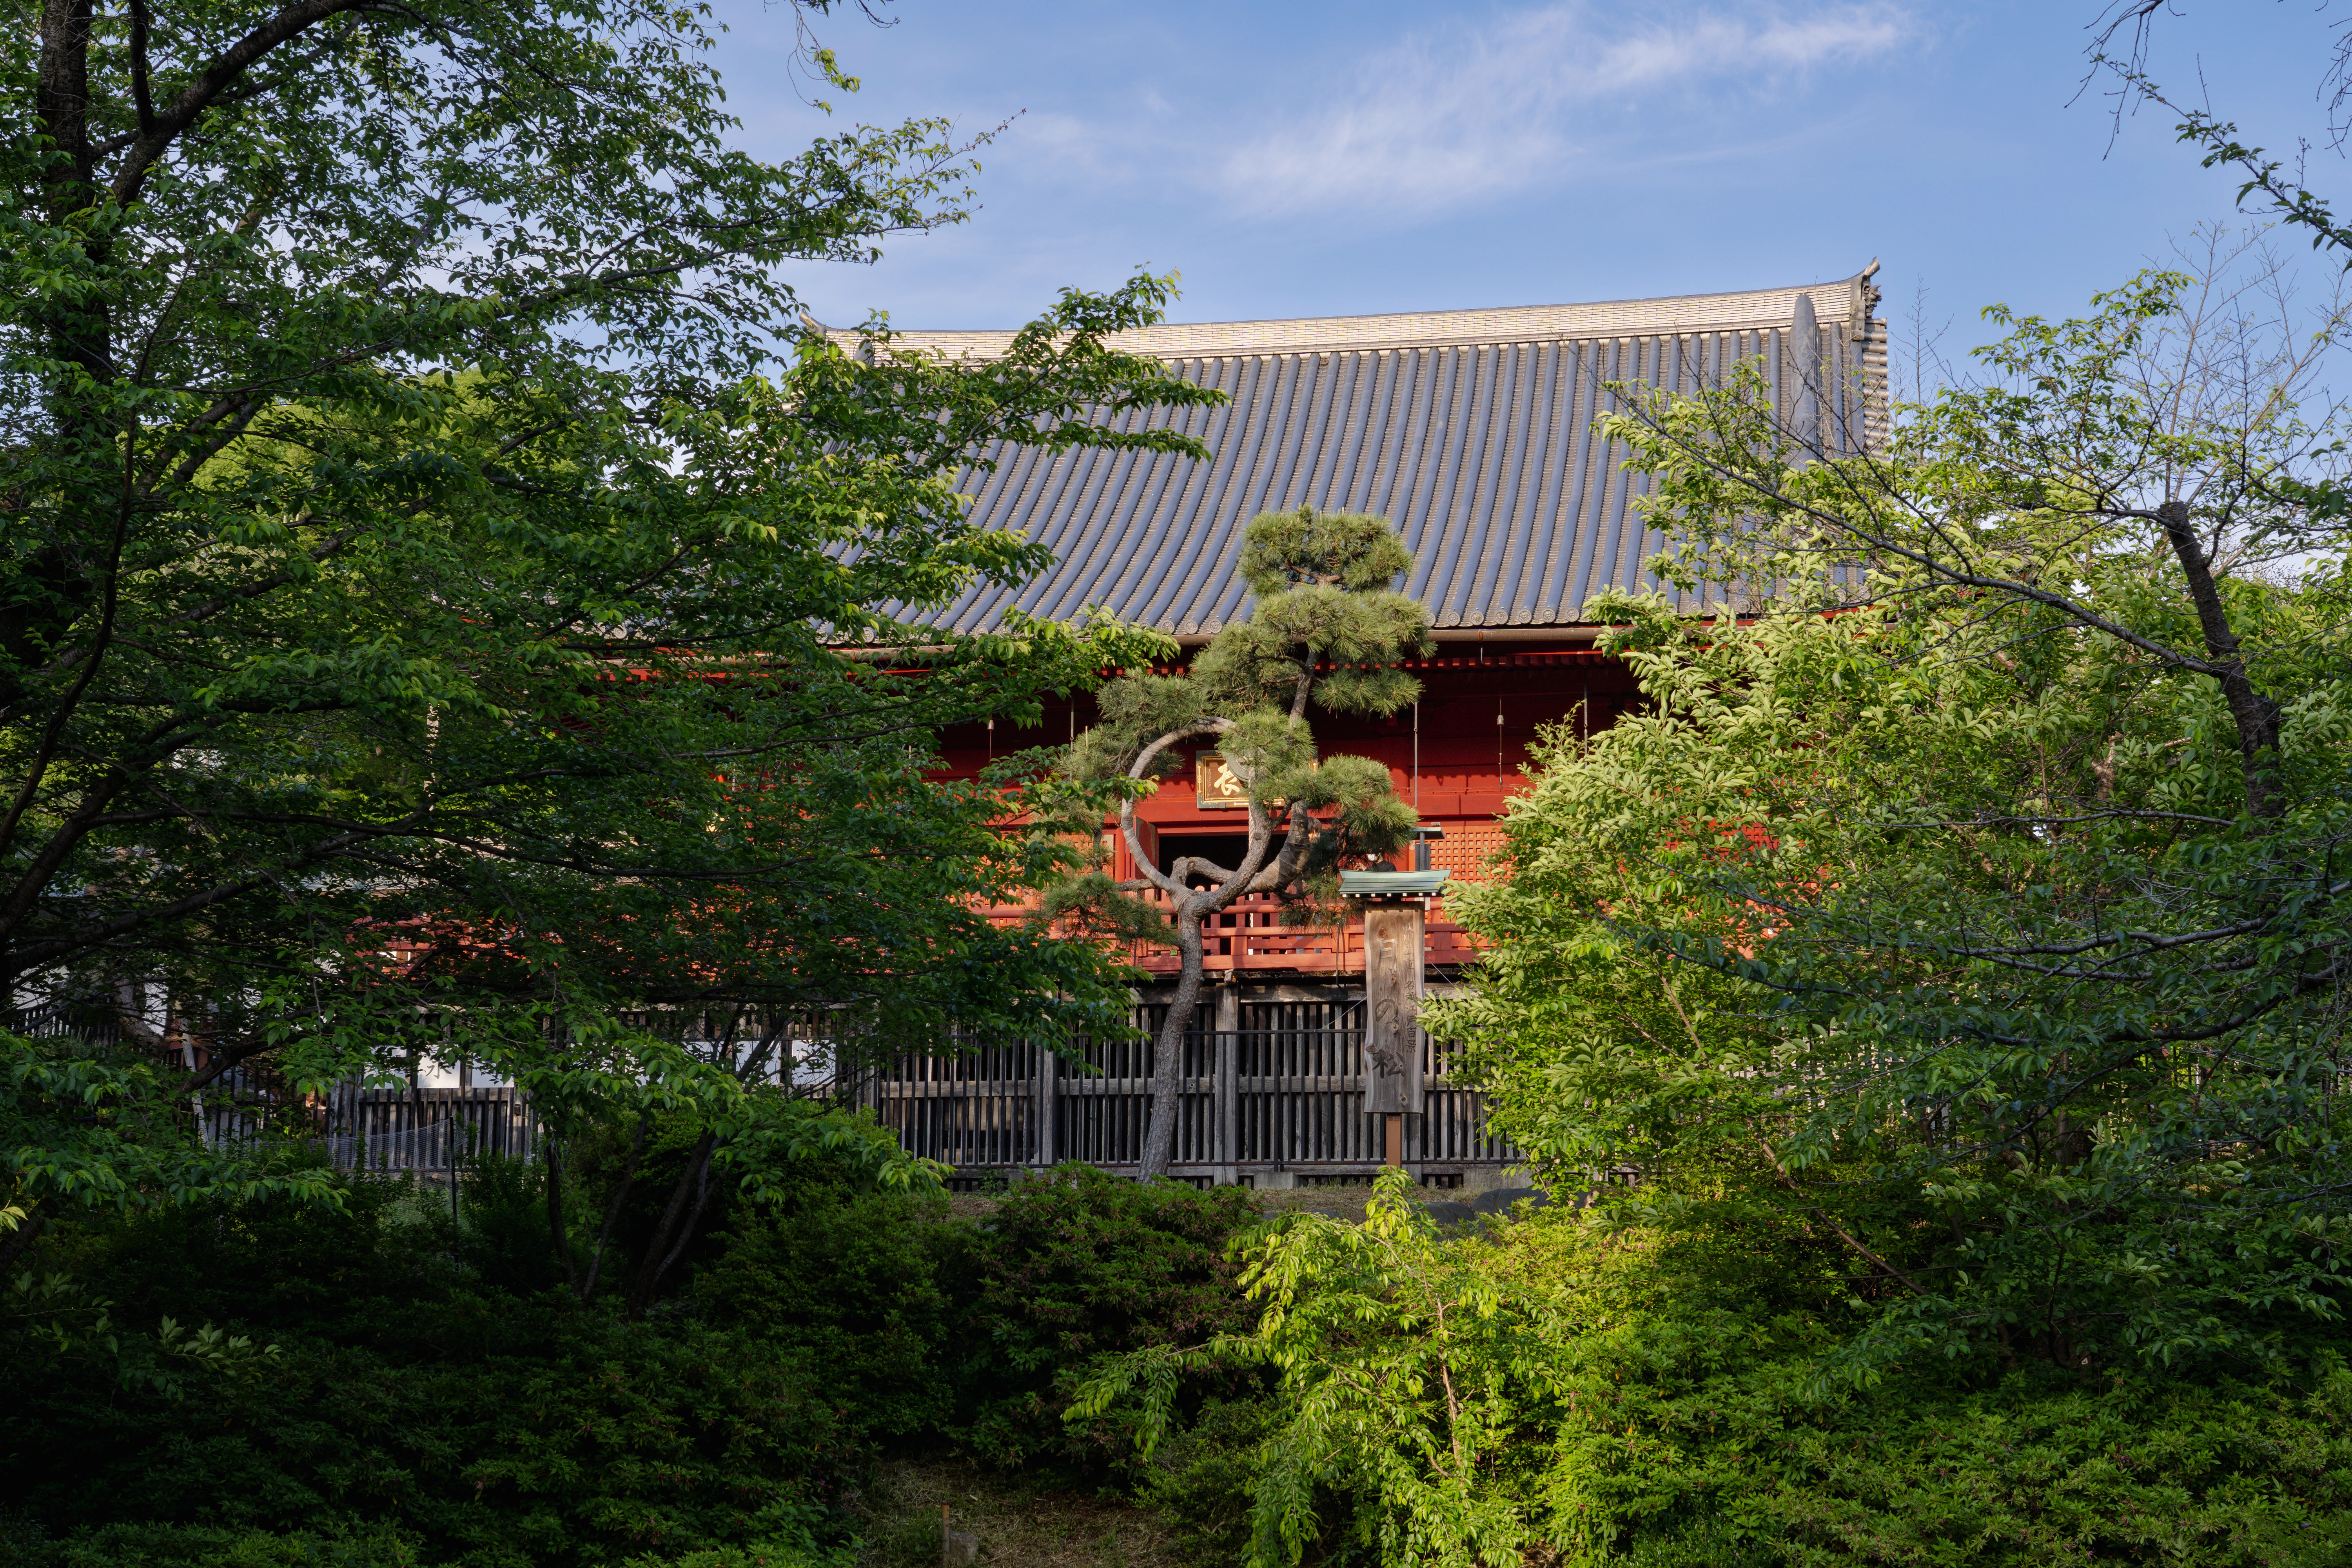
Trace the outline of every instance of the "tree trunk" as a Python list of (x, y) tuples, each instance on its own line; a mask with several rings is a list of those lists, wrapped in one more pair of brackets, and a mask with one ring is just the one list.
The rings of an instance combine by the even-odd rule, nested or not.
[(1184, 1040), (1196, 1011), (1204, 975), (1201, 900), (1188, 898), (1178, 904), (1176, 935), (1181, 964), (1177, 985), (1155, 1046), (1150, 1088), (1151, 1105), (1139, 1173), (1144, 1180), (1164, 1176), (1172, 1159), (1179, 1110)]
[[(89, 133), (90, 92), (89, 52), (95, 20), (92, 0), (47, 0), (42, 10), (40, 62), (36, 100), (37, 120), (55, 149), (43, 173), (45, 216), (54, 224), (65, 225), (97, 204)], [(51, 350), (58, 359), (103, 385), (113, 381), (111, 305), (101, 296), (58, 308), (47, 329)], [(100, 437), (74, 376), (68, 374), (57, 384), (58, 428), (87, 442)], [(102, 225), (83, 242), (85, 254), (101, 268), (110, 257), (111, 241)]]
[[(719, 1135), (710, 1131), (697, 1143), (644, 1256), (627, 1298), (625, 1312), (632, 1319), (642, 1317), (659, 1284), (688, 1245), (705, 1211), (709, 1195), (709, 1176)], [(769, 1028), (745, 1059), (730, 1064), (740, 1081), (752, 1083), (761, 1074), (767, 1058), (784, 1036), (785, 1028)], [(734, 1051), (735, 1031), (741, 1016), (740, 1009), (730, 1018), (715, 1049), (731, 1060)], [(646, 1138), (643, 1129), (629, 1166), (632, 1177)]]
[(89, 205), (90, 159), (88, 130), (89, 103), (89, 46), (95, 18), (91, 0), (48, 0), (42, 9), (41, 47), (36, 103), (37, 118), (55, 150), (43, 175), (48, 216), (56, 222)]
[(661, 1220), (648, 1244), (627, 1299), (626, 1315), (633, 1320), (643, 1317), (660, 1279), (681, 1248), (673, 1243), (680, 1238), (681, 1222), (689, 1227), (699, 1216), (704, 1204), (698, 1200), (692, 1204), (692, 1218), (688, 1217), (688, 1199), (698, 1188), (716, 1145), (717, 1133), (708, 1131), (697, 1144), (677, 1182)]
[(577, 1298), (583, 1305), (593, 1299), (612, 1235), (630, 1193), (650, 1131), (651, 1114), (641, 1115), (639, 1127), (617, 1190), (609, 1203), (585, 1280), (575, 1287)]
[[(1164, 1175), (1172, 1158), (1180, 1103), (1183, 1041), (1197, 1006), (1203, 978), (1202, 921), (1272, 873), (1277, 878), (1296, 873), (1295, 861), (1278, 859), (1273, 868), (1265, 863), (1275, 830), (1263, 805), (1253, 792), (1248, 811), (1249, 846), (1241, 866), (1229, 872), (1209, 871), (1224, 879), (1206, 892), (1190, 889), (1189, 877), (1209, 863), (1180, 857), (1167, 877), (1153, 868), (1137, 833), (1133, 800), (1123, 801), (1120, 809), (1121, 829), (1139, 872), (1168, 893), (1173, 908), (1180, 967), (1178, 984), (1156, 1046), (1151, 1079), (1151, 1106), (1139, 1173), (1145, 1180)], [(1216, 718), (1163, 734), (1145, 747), (1128, 769), (1130, 778), (1142, 780), (1162, 750), (1186, 738), (1231, 731), (1231, 722)], [(1286, 851), (1299, 848), (1309, 817), (1303, 810), (1293, 809)], [(1306, 687), (1302, 683), (1292, 716), (1304, 710)]]
[(2270, 820), (2284, 816), (2286, 803), (2276, 788), (2275, 771), (2282, 710), (2277, 702), (2256, 689), (2244, 668), (2240, 641), (2231, 628), (2187, 504), (2177, 500), (2165, 502), (2158, 510), (2158, 520), (2181, 566), (2208, 654), (2237, 730), (2249, 816)]
[(551, 1247), (563, 1268), (567, 1286), (577, 1294), (579, 1280), (563, 1216), (560, 1142), (551, 1136), (545, 1143), (545, 1183), (547, 1215)]

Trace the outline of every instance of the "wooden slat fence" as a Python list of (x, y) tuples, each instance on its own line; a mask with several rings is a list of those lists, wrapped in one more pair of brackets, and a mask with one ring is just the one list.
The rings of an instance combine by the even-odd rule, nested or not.
[[(859, 1086), (857, 1095), (911, 1152), (967, 1170), (1007, 1170), (1078, 1161), (1113, 1170), (1139, 1165), (1150, 1111), (1153, 1043), (1148, 1039), (1086, 1043), (1074, 1062), (1034, 1044), (945, 1055), (904, 1055)], [(1259, 1173), (1350, 1173), (1373, 1171), (1381, 1162), (1380, 1126), (1363, 1111), (1363, 1034), (1360, 1028), (1304, 1026), (1191, 1031), (1185, 1036), (1174, 1171), (1229, 1182)], [(1404, 1159), (1409, 1165), (1451, 1170), (1519, 1163), (1517, 1152), (1486, 1129), (1483, 1103), (1446, 1076), (1452, 1051), (1424, 1036), (1424, 1110), (1407, 1118)]]
[(270, 1106), (226, 1094), (208, 1095), (200, 1115), (205, 1142), (218, 1145), (255, 1140), (268, 1128), (315, 1142), (337, 1168), (413, 1173), (442, 1180), (474, 1158), (488, 1155), (531, 1160), (537, 1153), (540, 1130), (524, 1094), (513, 1088), (368, 1089), (346, 1084), (320, 1102)]
[(92, 1003), (76, 1006), (44, 1002), (27, 1008), (0, 1011), (0, 1023), (11, 1031), (33, 1038), (79, 1037), (93, 1045), (110, 1046), (121, 1043), (121, 1025), (107, 1013), (102, 1004)]
[[(1149, 1005), (1136, 1010), (1142, 1038), (1086, 1042), (1071, 1060), (1034, 1044), (902, 1056), (853, 1080), (802, 1084), (809, 1091), (870, 1107), (908, 1150), (971, 1173), (1006, 1172), (1076, 1160), (1116, 1171), (1139, 1166), (1150, 1112), (1153, 1041), (1166, 1008)], [(1175, 1173), (1226, 1183), (1274, 1173), (1344, 1175), (1370, 1173), (1381, 1164), (1380, 1125), (1362, 1110), (1363, 1038), (1358, 1005), (1295, 1003), (1239, 1004), (1225, 1016), (1240, 1028), (1211, 1028), (1215, 1010), (1205, 1004), (1184, 1040)], [(194, 1108), (207, 1142), (238, 1142), (272, 1131), (318, 1141), (335, 1165), (445, 1178), (476, 1153), (535, 1159), (541, 1133), (525, 1095), (511, 1087), (366, 1089), (346, 1084), (320, 1100), (301, 1100), (238, 1069), (209, 1087)], [(1488, 1131), (1480, 1098), (1449, 1078), (1453, 1047), (1423, 1036), (1424, 1110), (1406, 1119), (1404, 1161), (1429, 1174), (1519, 1163), (1517, 1152)], [(39, 1017), (23, 1023), (63, 1031), (64, 1021)], [(696, 1038), (699, 1018), (677, 1025)]]

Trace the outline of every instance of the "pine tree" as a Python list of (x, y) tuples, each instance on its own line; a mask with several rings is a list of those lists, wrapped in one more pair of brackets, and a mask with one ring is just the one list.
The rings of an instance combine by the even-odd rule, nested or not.
[[(1305, 920), (1328, 912), (1341, 862), (1391, 852), (1410, 841), (1417, 816), (1394, 793), (1386, 765), (1361, 756), (1317, 757), (1307, 710), (1387, 716), (1418, 700), (1421, 683), (1393, 665), (1432, 648), (1425, 607), (1389, 585), (1412, 565), (1412, 556), (1381, 517), (1300, 510), (1258, 516), (1246, 531), (1239, 566), (1256, 600), (1251, 616), (1223, 627), (1184, 675), (1126, 674), (1101, 692), (1102, 721), (1074, 742), (1064, 767), (1075, 781), (1118, 788), (1120, 827), (1139, 875), (1118, 883), (1098, 869), (1060, 884), (1043, 904), (1041, 918), (1173, 944), (1181, 960), (1178, 984), (1154, 1047), (1151, 1114), (1141, 1165), (1145, 1177), (1165, 1174), (1173, 1149), (1183, 1040), (1203, 983), (1202, 922), (1246, 893), (1276, 891)], [(1234, 868), (1184, 855), (1162, 872), (1140, 843), (1134, 804), (1183, 763), (1182, 743), (1213, 736), (1247, 795), (1248, 849)], [(1167, 911), (1138, 895), (1152, 888), (1168, 895)]]

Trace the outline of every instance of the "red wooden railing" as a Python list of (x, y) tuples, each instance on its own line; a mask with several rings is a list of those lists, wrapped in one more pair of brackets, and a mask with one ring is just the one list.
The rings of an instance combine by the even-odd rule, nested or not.
[[(1203, 963), (1210, 973), (1247, 972), (1360, 973), (1363, 967), (1362, 931), (1353, 921), (1337, 927), (1286, 925), (1280, 920), (1282, 905), (1271, 892), (1242, 896), (1203, 926)], [(1473, 962), (1478, 954), (1474, 941), (1462, 926), (1444, 918), (1443, 900), (1433, 900), (1426, 929), (1425, 964), (1453, 968)], [(1140, 942), (1130, 944), (1130, 961), (1139, 968), (1154, 974), (1175, 974), (1181, 963), (1171, 948)], [(1007, 905), (987, 910), (992, 922), (1010, 925), (1030, 918), (1029, 909)], [(1141, 896), (1163, 908), (1170, 900), (1156, 889)]]

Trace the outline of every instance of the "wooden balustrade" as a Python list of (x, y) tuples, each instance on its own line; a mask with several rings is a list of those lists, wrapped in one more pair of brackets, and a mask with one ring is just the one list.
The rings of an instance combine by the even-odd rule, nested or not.
[[(1351, 923), (1336, 927), (1287, 925), (1281, 922), (1282, 904), (1271, 892), (1244, 896), (1203, 922), (1203, 967), (1209, 973), (1245, 972), (1324, 973), (1360, 973), (1363, 967), (1361, 932)], [(1426, 930), (1426, 966), (1450, 969), (1474, 962), (1479, 953), (1466, 929), (1444, 918), (1442, 900), (1433, 900)], [(1181, 965), (1171, 948), (1150, 943), (1129, 943), (1129, 960), (1137, 967), (1151, 974), (1174, 974)], [(1033, 912), (1027, 906), (997, 906), (985, 911), (993, 923), (1009, 926), (1027, 921)], [(1155, 890), (1141, 896), (1165, 908), (1168, 898)]]

